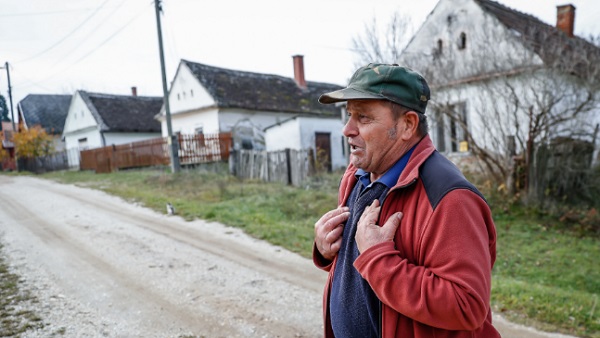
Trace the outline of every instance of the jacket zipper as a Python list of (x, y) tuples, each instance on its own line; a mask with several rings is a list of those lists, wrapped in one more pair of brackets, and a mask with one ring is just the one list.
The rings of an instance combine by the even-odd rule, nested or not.
[[(380, 205), (381, 209), (379, 210), (383, 210), (383, 206), (389, 195), (394, 191), (396, 191), (407, 187), (413, 184), (418, 180), (415, 178), (410, 182), (403, 186), (396, 187), (392, 187), (386, 194), (382, 200), (380, 201)], [(379, 338), (383, 338), (383, 322), (382, 318), (383, 312), (383, 304), (380, 299), (379, 304), (379, 313), (378, 317), (379, 325), (379, 335), (378, 333)], [(380, 224), (381, 220), (382, 219), (378, 219), (378, 224)]]

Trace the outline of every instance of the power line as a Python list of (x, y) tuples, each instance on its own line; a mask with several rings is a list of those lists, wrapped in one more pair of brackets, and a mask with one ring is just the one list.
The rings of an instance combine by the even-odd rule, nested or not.
[[(69, 55), (72, 55), (76, 50), (82, 46), (82, 44), (78, 43), (76, 43), (74, 48), (71, 49), (63, 55), (66, 57), (60, 58), (49, 68), (53, 68), (59, 63), (65, 61), (64, 59)], [(92, 33), (85, 37), (85, 39), (89, 38), (91, 35), (99, 31), (98, 29), (104, 24), (105, 24), (109, 21), (107, 20), (102, 20), (101, 22), (91, 29)], [(106, 17), (110, 17), (125, 4), (126, 0), (122, 0), (120, 4), (111, 11)]]
[(58, 11), (36, 12), (22, 13), (18, 13), (0, 14), (0, 17), (14, 17), (33, 16), (38, 16), (49, 15), (60, 14), (76, 12), (83, 12), (91, 10), (93, 8), (82, 8), (80, 9), (64, 10)]
[(152, 7), (146, 7), (135, 16), (114, 32), (107, 38), (102, 42), (87, 53), (78, 59), (74, 62), (70, 64), (65, 68), (58, 70), (42, 79), (35, 82), (29, 81), (32, 84), (48, 90), (48, 88), (42, 86), (40, 83), (44, 82), (49, 79), (55, 76), (68, 70), (73, 66), (79, 63), (92, 54), (97, 51), (104, 45), (120, 33), (128, 26), (142, 15), (147, 9)]
[(41, 82), (42, 82), (48, 79), (49, 77), (42, 80), (36, 82), (28, 78), (21, 73), (18, 68), (16, 68), (12, 65), (11, 64), (11, 69), (15, 72), (16, 72), (20, 81), (26, 83), (24, 84), (18, 84), (12, 88), (19, 89), (23, 87), (24, 87), (28, 84), (31, 86), (41, 88), (49, 92), (51, 92), (54, 90), (42, 85)]
[(135, 16), (117, 30), (106, 39), (89, 52), (71, 64), (71, 66), (77, 64), (90, 55), (95, 52), (108, 42), (122, 31), (134, 21), (140, 17), (144, 12), (147, 8), (145, 8), (145, 9), (141, 11)]
[(32, 56), (22, 60), (16, 61), (19, 62), (25, 62), (36, 58), (44, 54), (50, 50), (51, 50), (60, 44), (72, 35), (81, 27), (85, 24), (101, 10), (106, 4), (106, 3), (111, 0), (105, 0), (92, 14), (85, 19), (71, 31), (66, 35), (58, 41), (46, 49)]

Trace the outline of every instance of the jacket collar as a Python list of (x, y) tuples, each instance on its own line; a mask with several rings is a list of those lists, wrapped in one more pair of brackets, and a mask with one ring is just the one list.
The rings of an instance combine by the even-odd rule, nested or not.
[[(405, 168), (402, 172), (396, 184), (392, 189), (402, 187), (409, 185), (419, 178), (419, 169), (426, 159), (430, 157), (435, 150), (434, 146), (429, 135), (425, 135), (416, 146)], [(353, 164), (349, 164), (342, 178), (340, 185), (340, 192), (338, 202), (340, 206), (344, 205), (353, 188), (357, 181), (355, 174), (358, 169)]]

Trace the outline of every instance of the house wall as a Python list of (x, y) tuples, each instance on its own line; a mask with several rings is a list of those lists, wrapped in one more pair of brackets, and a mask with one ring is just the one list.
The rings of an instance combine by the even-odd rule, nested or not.
[[(173, 134), (179, 133), (184, 134), (196, 134), (200, 127), (204, 134), (215, 133), (219, 133), (219, 123), (218, 110), (215, 108), (209, 108), (207, 109), (199, 109), (180, 113), (172, 115), (171, 121)], [(164, 137), (168, 136), (168, 132), (166, 120), (162, 118), (161, 123), (162, 136)]]
[[(173, 134), (179, 133), (184, 134), (196, 134), (198, 129), (202, 129), (203, 133), (219, 133), (218, 112), (215, 103), (212, 97), (198, 81), (190, 70), (184, 63), (180, 63), (176, 74), (173, 80), (169, 94), (169, 102), (171, 117), (171, 124)], [(157, 119), (161, 122), (161, 129), (163, 138), (169, 135), (163, 106)]]
[(276, 112), (252, 111), (241, 109), (223, 109), (219, 115), (219, 129), (222, 131), (231, 131), (236, 125), (242, 121), (247, 120), (251, 121), (253, 125), (262, 130), (268, 127), (294, 117), (296, 115), (285, 112)]
[[(542, 61), (537, 55), (524, 48), (518, 36), (501, 24), (497, 19), (486, 12), (472, 0), (440, 0), (437, 5), (409, 43), (398, 60), (398, 64), (405, 64), (424, 74), (430, 84), (441, 84), (485, 73), (492, 73), (505, 71), (530, 65), (541, 65)], [(465, 36), (463, 49), (461, 34)]]
[(267, 151), (276, 151), (288, 148), (298, 150), (303, 149), (302, 139), (300, 131), (300, 122), (299, 118), (295, 118), (272, 127), (268, 128), (265, 133), (265, 143)]
[[(507, 147), (507, 136), (514, 136), (516, 141), (516, 153), (522, 153), (526, 146), (530, 120), (530, 108), (534, 115), (548, 109), (554, 120), (568, 116), (573, 116), (573, 109), (578, 106), (587, 99), (587, 91), (571, 78), (559, 75), (550, 71), (539, 70), (535, 72), (528, 72), (513, 76), (440, 88), (436, 91), (435, 98), (436, 102), (429, 111), (430, 133), (436, 147), (441, 148), (438, 130), (440, 124), (436, 109), (441, 103), (456, 104), (463, 104), (465, 107), (468, 129), (476, 143), (481, 147), (498, 154), (505, 154)], [(561, 123), (544, 129), (542, 136), (550, 139), (558, 137), (575, 137), (588, 141), (593, 141), (594, 128), (600, 121), (600, 108), (588, 109), (583, 111)], [(444, 122), (446, 153), (450, 152), (448, 145), (450, 141), (448, 118)], [(598, 161), (598, 148), (600, 148), (600, 140), (596, 139), (596, 152), (594, 158)]]
[[(529, 125), (529, 108), (536, 110), (552, 105), (552, 114), (561, 114), (583, 100), (587, 92), (572, 79), (540, 68), (544, 65), (540, 57), (524, 46), (522, 37), (499, 22), (497, 18), (487, 13), (474, 0), (440, 0), (400, 56), (398, 63), (407, 65), (423, 74), (431, 86), (432, 98), (428, 106), (430, 133), (436, 147), (446, 146), (446, 153), (451, 152), (450, 121), (438, 114), (444, 106), (463, 105), (468, 129), (479, 146), (499, 154), (504, 154), (506, 149), (506, 136), (514, 134), (517, 138), (517, 152), (522, 152)], [(554, 136), (565, 136), (564, 129), (585, 131), (589, 135), (600, 118), (600, 111), (581, 114), (580, 118), (571, 120), (557, 128), (546, 130)], [(446, 133), (438, 134), (437, 130), (443, 124)], [(460, 40), (463, 32), (465, 37), (465, 44)], [(553, 104), (543, 103), (553, 100), (559, 100)], [(457, 138), (461, 138), (461, 131), (457, 130)]]
[[(64, 134), (66, 149), (69, 150), (81, 150), (97, 148), (102, 146), (102, 139), (97, 127), (91, 126), (86, 129), (75, 131), (69, 132), (68, 134)], [(70, 167), (75, 167), (79, 166), (79, 157), (75, 156), (76, 152), (70, 151), (68, 160)], [(86, 139), (87, 146), (81, 147), (79, 140)]]
[(63, 137), (65, 141), (65, 149), (75, 149), (79, 148), (79, 139), (87, 138), (87, 142), (88, 148), (93, 148), (100, 147), (103, 145), (96, 120), (77, 91), (76, 93), (71, 101), (65, 124), (63, 131)]
[(212, 97), (198, 81), (190, 70), (184, 63), (180, 63), (179, 67), (170, 88), (169, 96), (170, 110), (173, 115), (180, 113), (207, 107), (214, 106), (215, 103)]
[[(210, 107), (206, 108), (201, 108), (173, 114), (171, 116), (171, 120), (173, 133), (194, 134), (201, 127), (204, 134), (208, 134), (224, 132), (229, 132), (239, 123), (245, 120), (250, 120), (258, 129), (264, 129), (270, 126), (295, 116), (289, 113), (279, 112), (251, 111), (243, 109), (220, 109)], [(168, 136), (166, 120), (162, 117), (161, 124), (162, 136)]]
[(347, 166), (347, 160), (343, 145), (343, 133), (342, 135), (343, 124), (340, 119), (328, 118), (298, 117), (267, 129), (265, 136), (267, 151), (274, 151), (288, 148), (295, 149), (315, 149), (315, 133), (330, 133), (331, 153), (332, 169), (336, 170)]
[(162, 137), (160, 133), (127, 133), (109, 132), (104, 133), (105, 146), (125, 144), (140, 141), (158, 138)]

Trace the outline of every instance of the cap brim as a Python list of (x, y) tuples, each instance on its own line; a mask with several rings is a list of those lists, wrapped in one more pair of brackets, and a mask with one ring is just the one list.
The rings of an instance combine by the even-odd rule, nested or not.
[(319, 97), (319, 102), (323, 104), (328, 104), (332, 103), (341, 102), (354, 99), (385, 99), (385, 97), (371, 93), (362, 92), (353, 88), (345, 88), (343, 89), (323, 94)]

